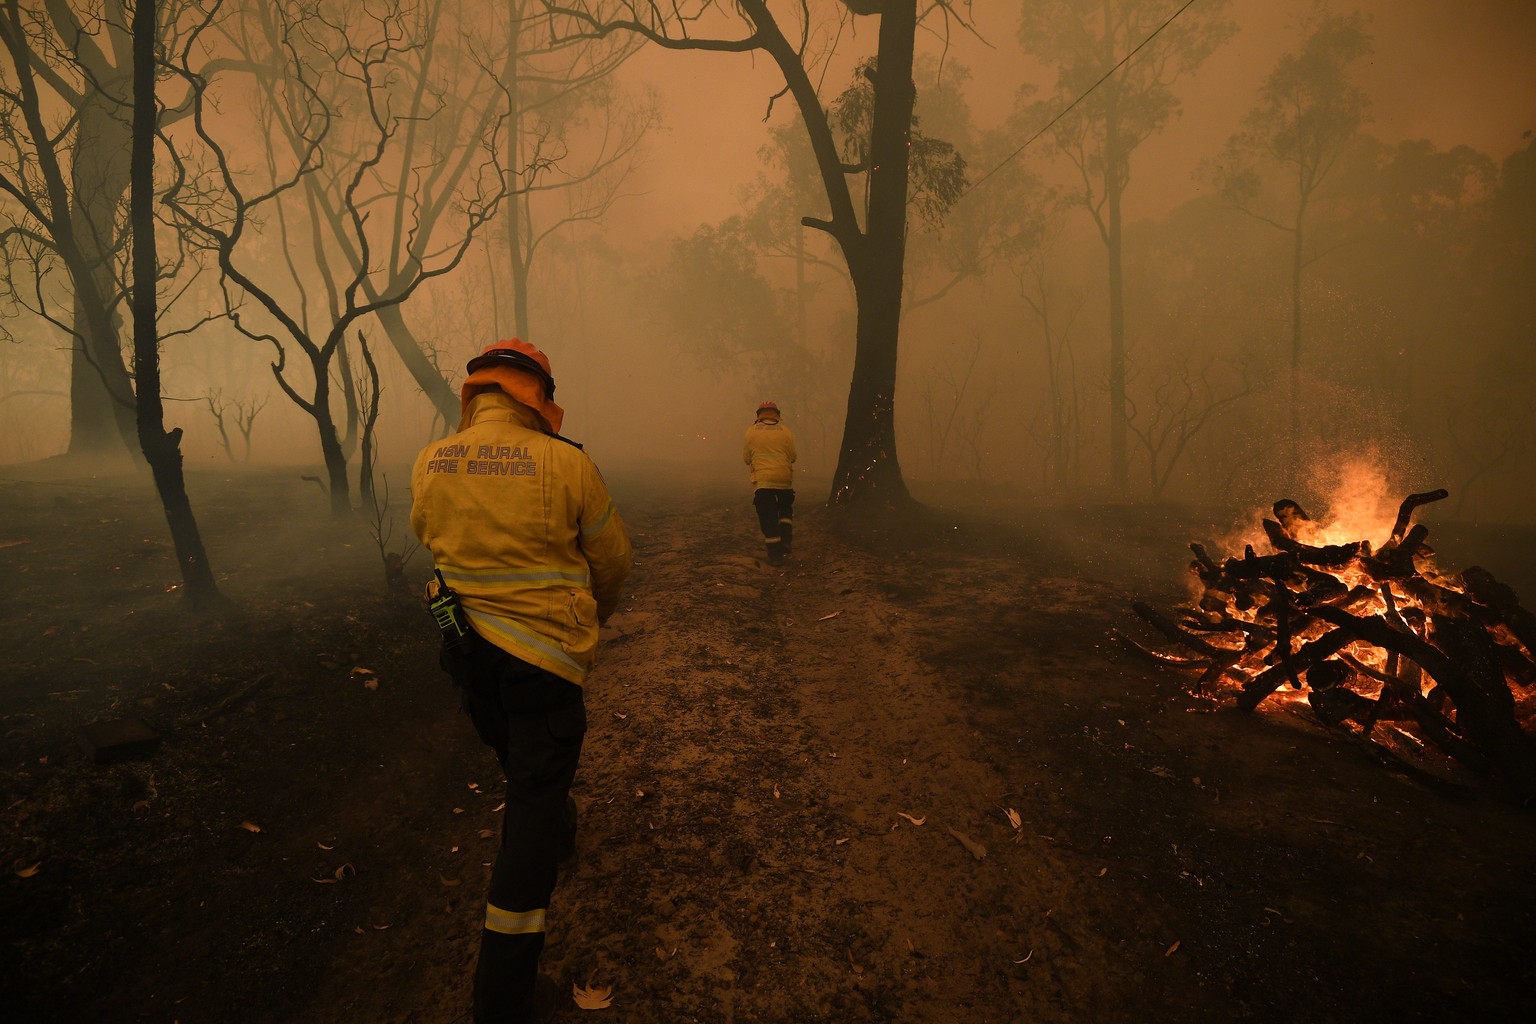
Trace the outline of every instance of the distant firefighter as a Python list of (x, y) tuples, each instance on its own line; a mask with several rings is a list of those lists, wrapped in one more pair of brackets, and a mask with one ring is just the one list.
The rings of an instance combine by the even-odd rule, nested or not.
[(755, 489), (754, 504), (760, 523), (769, 564), (780, 565), (792, 554), (793, 517), (792, 510), (795, 493), (793, 489), (793, 464), (797, 457), (792, 431), (782, 422), (780, 410), (773, 401), (765, 401), (756, 409), (756, 420), (746, 431), (742, 460), (751, 467), (751, 480)]
[(616, 609), (632, 559), (631, 543), (602, 477), (581, 446), (558, 435), (564, 412), (553, 400), (555, 386), (548, 358), (532, 345), (516, 339), (495, 343), (469, 362), (461, 393), (462, 417), (458, 432), (422, 450), (412, 473), (412, 526), (437, 566), (427, 596), (444, 641), (441, 663), (461, 692), (462, 703), (482, 741), (494, 750), (507, 779), (500, 845), (490, 880), (474, 987), (473, 1014), (475, 1022), (545, 1021), (555, 1012), (555, 986), (536, 972), (545, 939), (545, 919), (561, 858), (574, 852), (575, 808), (569, 797), (586, 729), (583, 688), (603, 624)]

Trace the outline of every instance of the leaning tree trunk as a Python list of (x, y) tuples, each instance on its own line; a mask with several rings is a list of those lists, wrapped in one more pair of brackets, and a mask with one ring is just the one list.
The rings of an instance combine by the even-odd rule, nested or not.
[[(448, 383), (442, 371), (424, 353), (423, 347), (409, 327), (399, 306), (391, 304), (380, 307), (375, 314), (393, 349), (426, 397), (451, 428), (457, 425), (460, 413), (460, 399)], [(380, 293), (365, 283), (365, 289), (371, 301), (376, 301)]]
[(81, 55), (96, 80), (80, 106), (76, 136), (76, 157), (70, 168), (70, 235), (76, 258), (70, 261), (75, 294), (73, 321), (76, 337), (71, 352), (71, 432), (68, 450), (71, 455), (130, 455), (138, 450), (132, 386), (123, 359), (119, 318), (110, 311), (119, 286), (111, 273), (113, 237), (118, 223), (119, 204), (129, 188), (130, 126), (119, 102), (131, 86), (131, 76), (123, 76), (116, 66)]
[(911, 500), (898, 463), (894, 425), (894, 405), (905, 248), (909, 145), (915, 94), (911, 70), (916, 21), (916, 0), (903, 0), (889, 5), (880, 18), (878, 60), (873, 72), (874, 114), (871, 132), (868, 218), (864, 235), (843, 243), (857, 302), (856, 353), (841, 449), (830, 498), (836, 505), (872, 499), (899, 506)]
[(70, 359), (69, 404), (70, 413), (67, 452), (73, 456), (124, 455), (125, 441), (119, 420), (121, 404), (107, 388), (92, 349), (86, 339), (90, 336), (91, 326), (78, 294), (74, 304), (73, 323), (76, 335), (71, 344)]
[(138, 394), (136, 420), (138, 438), (151, 469), (165, 511), (183, 578), (185, 599), (196, 608), (216, 601), (219, 596), (184, 485), (182, 454), (178, 448), (182, 430), (165, 431), (160, 385), (156, 292), (158, 265), (154, 229), (153, 151), (156, 122), (155, 84), (156, 0), (139, 0), (133, 16), (133, 118), (130, 203), (133, 246), (133, 295), (134, 363)]

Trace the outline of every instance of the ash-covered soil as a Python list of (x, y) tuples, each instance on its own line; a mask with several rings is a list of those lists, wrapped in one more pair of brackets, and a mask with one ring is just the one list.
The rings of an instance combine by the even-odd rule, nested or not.
[[(1426, 761), (1414, 777), (1390, 770), (1358, 743), (1288, 712), (1247, 715), (1189, 695), (1181, 677), (1132, 658), (1108, 638), (1136, 598), (1167, 606), (1181, 596), (1185, 544), (1212, 526), (1186, 509), (1136, 507), (941, 509), (921, 518), (857, 520), (800, 490), (795, 561), (780, 570), (759, 562), (750, 494), (727, 466), (717, 482), (605, 466), (637, 547), (636, 571), (588, 689), (589, 732), (575, 792), (582, 813), (578, 852), (555, 893), (545, 968), (561, 985), (612, 989), (609, 1009), (563, 1008), (561, 1020), (681, 1022), (1525, 1021), (1536, 1007), (1536, 816), (1498, 783)], [(436, 666), (432, 627), (414, 592), (429, 567), (416, 555), (410, 592), (390, 592), (366, 523), (331, 521), (322, 494), (295, 469), (192, 473), (191, 498), (230, 608), (195, 616), (181, 606), (166, 527), (147, 476), (84, 475), (56, 467), (0, 468), (0, 638), (7, 655), (0, 679), (0, 921), (5, 1019), (25, 1022), (463, 1021), (502, 782)], [(149, 758), (98, 766), (82, 753), (78, 730), (91, 720), (139, 717), (165, 738)], [(1477, 559), (1499, 575), (1498, 544), (1463, 528)], [(397, 508), (394, 547), (409, 532)]]

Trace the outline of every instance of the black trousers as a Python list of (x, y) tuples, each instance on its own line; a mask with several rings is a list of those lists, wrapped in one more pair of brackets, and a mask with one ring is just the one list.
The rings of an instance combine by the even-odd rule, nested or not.
[(768, 560), (776, 564), (792, 553), (793, 521), (792, 511), (795, 493), (792, 489), (779, 489), (761, 488), (754, 491), (754, 503), (765, 543)]
[(545, 942), (545, 916), (556, 881), (558, 863), (573, 846), (575, 821), (569, 810), (569, 792), (576, 770), (587, 724), (581, 687), (514, 657), (477, 637), (467, 654), (444, 655), (443, 664), (462, 691), (463, 705), (481, 739), (494, 750), (507, 778), (501, 840), (492, 872), (474, 984), (474, 1020), (479, 1024), (522, 1024), (531, 1018), (538, 961)]

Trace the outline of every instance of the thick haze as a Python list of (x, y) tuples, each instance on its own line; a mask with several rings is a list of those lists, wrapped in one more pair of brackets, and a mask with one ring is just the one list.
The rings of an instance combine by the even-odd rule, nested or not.
[[(768, 59), (644, 49), (614, 76), (617, 93), (635, 104), (654, 94), (660, 117), (606, 215), (552, 232), (530, 277), (530, 338), (549, 351), (567, 414), (565, 433), (585, 442), (601, 464), (691, 463), (740, 478), (739, 438), (758, 399), (776, 398), (802, 439), (802, 468), (813, 481), (827, 477), (835, 461), (852, 363), (853, 304), (834, 249), (811, 230), (802, 288), (784, 256), (762, 248), (729, 274), (718, 257), (684, 264), (682, 243), (749, 209), (758, 175), (782, 176), (759, 156), (778, 126), (803, 136), (791, 102), (781, 97), (763, 120), (782, 79)], [(1459, 259), (1456, 281), (1486, 282), (1521, 269), (1478, 202), (1500, 190), (1484, 181), (1456, 201), (1475, 211), (1444, 246), (1403, 257), (1387, 211), (1360, 229), (1399, 144), (1424, 139), (1435, 154), (1470, 146), (1494, 170), (1529, 147), (1536, 124), (1536, 4), (1490, 0), (1375, 0), (1331, 5), (1331, 11), (1364, 13), (1373, 51), (1349, 72), (1371, 102), (1360, 136), (1379, 146), (1349, 151), (1319, 208), (1314, 236), (1326, 243), (1307, 270), (1307, 460), (1375, 459), (1391, 489), (1477, 488), (1463, 515), (1502, 518), (1528, 516), (1534, 449), (1510, 424), (1536, 366), (1508, 355), (1532, 348), (1530, 309), (1496, 288), (1459, 328), (1454, 294), (1425, 291), (1441, 259)], [(1132, 362), (1131, 395), (1145, 424), (1159, 405), (1157, 383), (1176, 371), (1207, 386), (1206, 401), (1249, 389), (1204, 425), (1156, 487), (1134, 440), (1131, 497), (1273, 499), (1281, 477), (1277, 425), (1284, 417), (1289, 274), (1284, 238), (1223, 206), (1207, 169), (1251, 109), (1276, 60), (1298, 47), (1310, 0), (1234, 0), (1226, 10), (1238, 30), (1193, 73), (1173, 83), (1182, 109), (1133, 153), (1125, 199), (1126, 335)], [(1018, 270), (998, 261), (905, 317), (896, 410), (901, 464), (910, 481), (1054, 498), (1104, 493), (1105, 252), (1086, 210), (1073, 206), (1056, 218), (1044, 289), (1056, 313), (1053, 357)], [(268, 399), (251, 442), (257, 460), (319, 464), (313, 425), (272, 386), (269, 350), (213, 330), (166, 344), (167, 423), (184, 425), (190, 467), (227, 465), (202, 396), (216, 387), (227, 398)], [(1016, 120), (1016, 96), (1027, 85), (1050, 97), (1056, 70), (1021, 54), (1017, 2), (976, 5), (976, 33), (920, 37), (920, 52), (970, 71), (961, 89), (975, 133), (994, 133), (988, 153), (966, 153), (973, 182), (1040, 124)], [(514, 335), (500, 223), (474, 244), (461, 269), (412, 298), (404, 315), (454, 372), (491, 339)], [(24, 317), (5, 322), (19, 343), (0, 350), (0, 461), (28, 461), (60, 453), (69, 437), (61, 334)], [(384, 467), (394, 473), (442, 426), (398, 359), (382, 358)], [(940, 236), (914, 225), (908, 300), (941, 282), (946, 242), (997, 178), (959, 201)], [(1049, 357), (1071, 391), (1073, 473), (1053, 476), (1045, 383)], [(852, 67), (874, 50), (874, 21), (858, 18), (821, 79), (824, 104), (847, 88)], [(1040, 139), (1007, 166), (1061, 187), (1074, 176)], [(535, 197), (536, 227), (558, 221), (560, 197)], [(1489, 210), (1527, 209), (1536, 199), (1514, 187)], [(572, 138), (602, 134), (591, 120)]]
[[(1374, 108), (1371, 130), (1385, 140), (1428, 138), (1442, 148), (1465, 143), (1500, 160), (1522, 144), (1522, 134), (1536, 126), (1536, 4), (1515, 0), (1374, 0), (1332, 5), (1338, 11), (1360, 10), (1369, 16), (1375, 51), (1359, 78)], [(779, 80), (772, 64), (737, 55), (694, 55), (652, 51), (641, 54), (624, 76), (660, 89), (669, 118), (655, 159), (637, 181), (648, 194), (615, 223), (661, 221), (676, 230), (733, 213), (737, 191), (759, 166), (757, 151), (766, 139), (761, 119)], [(1184, 115), (1139, 151), (1132, 186), (1139, 212), (1152, 216), (1189, 197), (1194, 164), (1220, 146), (1251, 104), (1253, 93), (1277, 57), (1296, 41), (1295, 19), (1313, 6), (1308, 0), (1235, 0), (1230, 9), (1239, 33), (1178, 89), (1184, 101)], [(954, 38), (951, 52), (974, 72), (970, 99), (979, 121), (995, 122), (1007, 115), (1015, 92), (1023, 83), (1048, 84), (1050, 74), (1021, 54), (1015, 41), (1018, 3), (977, 4), (976, 25), (985, 43), (963, 33)], [(790, 108), (780, 99), (776, 112), (781, 119)]]

